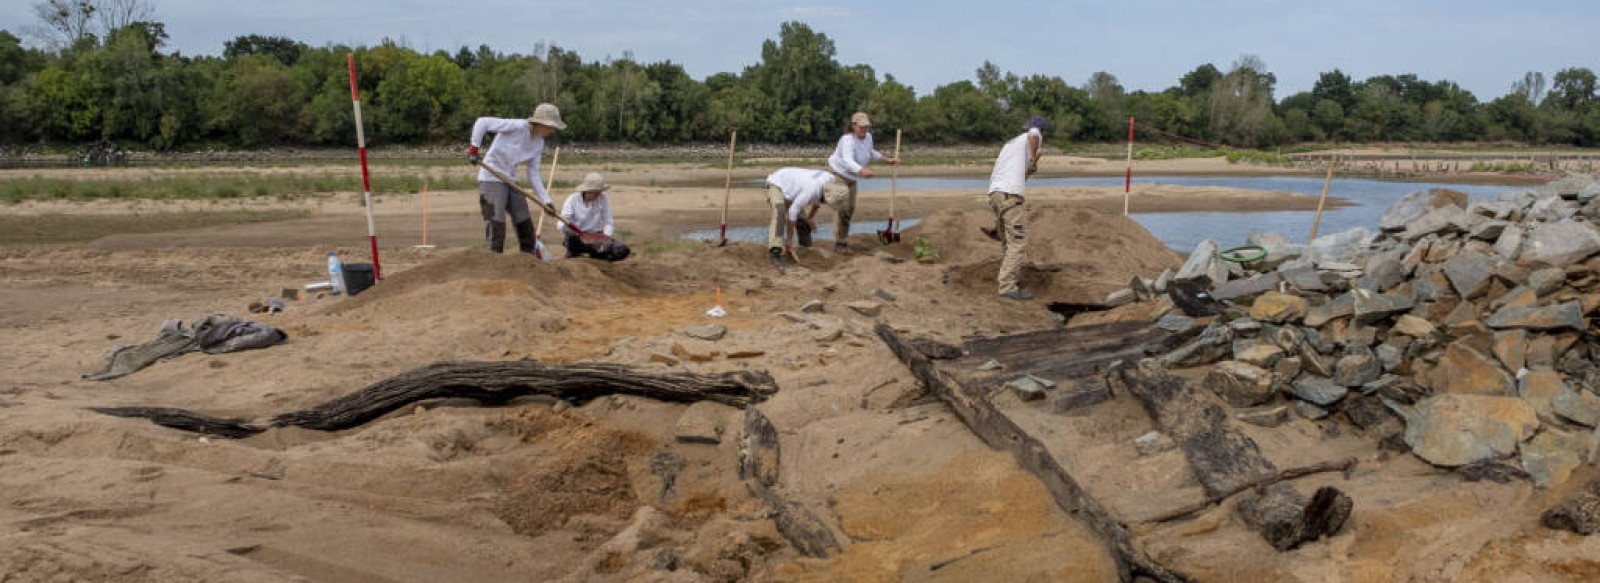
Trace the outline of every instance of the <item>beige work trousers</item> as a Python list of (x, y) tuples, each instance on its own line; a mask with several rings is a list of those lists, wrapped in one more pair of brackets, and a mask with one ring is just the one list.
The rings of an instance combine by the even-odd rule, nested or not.
[[(766, 188), (767, 200), (772, 212), (768, 234), (768, 248), (782, 249), (789, 226), (788, 215), (790, 204), (779, 187), (768, 184)], [(854, 188), (846, 189), (836, 178), (824, 187), (821, 203), (830, 206), (838, 213), (842, 205), (852, 204)], [(799, 215), (803, 217), (808, 215), (811, 209), (801, 209)], [(848, 226), (848, 216), (844, 223)]]
[(1004, 294), (1018, 290), (1018, 277), (1023, 260), (1024, 249), (1026, 244), (1026, 221), (1023, 196), (997, 191), (989, 193), (989, 202), (991, 209), (995, 214), (996, 222), (995, 228), (1001, 239), (1003, 253), (998, 275), (999, 293)]

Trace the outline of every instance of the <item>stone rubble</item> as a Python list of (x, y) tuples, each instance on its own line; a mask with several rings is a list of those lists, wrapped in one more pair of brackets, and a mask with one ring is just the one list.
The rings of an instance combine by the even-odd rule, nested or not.
[(1472, 203), (1464, 193), (1443, 189), (1420, 191), (1401, 199), (1384, 214), (1376, 232), (1359, 228), (1320, 237), (1309, 245), (1297, 245), (1281, 234), (1251, 233), (1246, 242), (1268, 251), (1264, 259), (1242, 264), (1220, 258), (1216, 241), (1203, 241), (1176, 274), (1134, 279), (1129, 288), (1110, 294), (1117, 303), (1160, 297), (1168, 282), (1199, 282), (1220, 304), (1221, 314), (1199, 317), (1172, 312), (1161, 316), (1159, 327), (1192, 338), (1157, 358), (1172, 369), (1214, 365), (1201, 384), (1230, 406), (1241, 421), (1268, 427), (1288, 421), (1290, 411), (1320, 423), (1348, 423), (1362, 431), (1396, 432), (1413, 453), (1436, 466), (1457, 467), (1480, 463), (1520, 464), (1538, 487), (1558, 487), (1590, 453), (1584, 439), (1600, 421), (1600, 329), (1594, 328), (1600, 296), (1600, 179), (1574, 174), (1542, 187)]

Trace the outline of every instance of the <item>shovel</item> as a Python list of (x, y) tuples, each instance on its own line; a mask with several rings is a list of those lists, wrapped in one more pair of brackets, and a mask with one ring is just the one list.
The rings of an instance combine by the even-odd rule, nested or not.
[[(547, 193), (551, 191), (559, 161), (560, 148), (558, 147), (553, 150), (550, 171), (547, 181), (546, 188)], [(545, 216), (542, 213), (536, 225), (535, 234), (535, 240), (539, 242), (542, 238), (543, 225)], [(535, 246), (535, 256), (539, 259), (543, 260), (542, 243)]]
[(596, 233), (586, 233), (574, 225), (567, 223), (561, 219), (558, 211), (552, 206), (539, 200), (534, 194), (491, 166), (479, 162), (478, 166), (486, 170), (497, 179), (506, 184), (526, 198), (536, 207), (540, 209), (543, 213), (559, 223), (566, 224), (567, 228), (582, 239), (587, 237), (592, 239)]
[(727, 221), (731, 191), (732, 172), (737, 133), (736, 129), (730, 131), (730, 140), (728, 154), (728, 161), (726, 178), (724, 203), (721, 218), (721, 223), (718, 247), (725, 247), (729, 242), (726, 235), (727, 231)]
[[(885, 229), (877, 232), (880, 243), (886, 245), (900, 242), (901, 238), (896, 229), (897, 220), (896, 215), (898, 163), (893, 166), (891, 177), (891, 206), (888, 221)], [(900, 154), (901, 130), (896, 129), (894, 156), (898, 162)]]

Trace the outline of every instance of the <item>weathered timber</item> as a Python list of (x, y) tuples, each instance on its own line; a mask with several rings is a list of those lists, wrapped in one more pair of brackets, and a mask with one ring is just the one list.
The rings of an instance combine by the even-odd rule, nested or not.
[(420, 401), (448, 398), (468, 398), (489, 405), (499, 405), (521, 396), (544, 395), (578, 403), (609, 394), (627, 394), (671, 402), (692, 402), (707, 400), (740, 407), (764, 400), (779, 389), (770, 375), (762, 371), (737, 371), (717, 374), (669, 373), (612, 364), (549, 365), (530, 360), (498, 362), (441, 362), (384, 379), (343, 397), (307, 409), (279, 414), (264, 423), (208, 416), (176, 408), (150, 407), (97, 407), (90, 410), (114, 416), (146, 418), (166, 427), (236, 438), (251, 435), (272, 427), (292, 426), (315, 430), (334, 431), (356, 427)]
[(1121, 322), (1101, 325), (1051, 329), (997, 337), (970, 337), (964, 339), (965, 356), (951, 361), (946, 369), (959, 383), (968, 384), (977, 381), (977, 366), (993, 358), (1004, 365), (1007, 378), (1030, 374), (1041, 378), (1063, 380), (1095, 375), (1116, 360), (1135, 361), (1155, 352), (1165, 352), (1174, 335), (1147, 322)]
[(1120, 366), (1108, 372), (1109, 379), (1137, 398), (1162, 431), (1174, 439), (1185, 453), (1208, 498), (1226, 498), (1228, 494), (1249, 488), (1256, 482), (1266, 481), (1272, 485), (1257, 490), (1239, 504), (1237, 511), (1241, 518), (1278, 550), (1288, 550), (1337, 532), (1348, 517), (1353, 504), (1349, 496), (1334, 488), (1324, 488), (1309, 500), (1290, 485), (1270, 481), (1279, 473), (1276, 467), (1262, 455), (1257, 444), (1233, 426), (1225, 410), (1200, 396), (1197, 390), (1181, 379), (1168, 374), (1151, 360), (1136, 365)]
[(1586, 536), (1600, 532), (1600, 479), (1594, 479), (1582, 490), (1541, 514), (1541, 523), (1548, 528), (1571, 531)]
[(1216, 505), (1245, 490), (1265, 487), (1284, 481), (1324, 472), (1347, 472), (1358, 462), (1355, 458), (1347, 458), (1337, 462), (1326, 462), (1283, 470), (1239, 486), (1219, 496), (1209, 496), (1206, 500), (1170, 511), (1161, 515), (1144, 520), (1145, 523), (1167, 522), (1182, 519)]
[(1114, 519), (1105, 508), (1082, 487), (1049, 452), (1045, 446), (997, 409), (986, 397), (982, 388), (960, 382), (936, 368), (932, 361), (899, 336), (891, 327), (881, 323), (874, 330), (896, 356), (976, 434), (991, 447), (1011, 453), (1021, 466), (1039, 478), (1061, 509), (1090, 526), (1105, 543), (1117, 567), (1120, 581), (1132, 581), (1137, 577), (1146, 577), (1163, 582), (1191, 581), (1189, 577), (1159, 565), (1134, 546), (1131, 536), (1124, 525)]
[(777, 484), (780, 455), (778, 435), (770, 420), (756, 408), (752, 406), (745, 408), (744, 428), (740, 443), (739, 458), (740, 478), (745, 480), (754, 479), (761, 486), (771, 488)]
[(237, 439), (248, 437), (260, 432), (262, 428), (252, 425), (250, 421), (242, 418), (225, 418), (211, 417), (176, 408), (156, 407), (92, 407), (90, 410), (111, 416), (148, 419), (158, 425), (198, 433)]
[(802, 503), (785, 499), (775, 491), (779, 480), (780, 454), (777, 431), (769, 419), (754, 406), (747, 406), (738, 455), (740, 475), (751, 495), (766, 504), (780, 534), (802, 553), (809, 557), (824, 558), (842, 551), (842, 547), (827, 524)]
[(784, 499), (771, 490), (754, 482), (745, 482), (746, 486), (752, 495), (763, 501), (769, 508), (780, 534), (804, 555), (817, 558), (825, 558), (842, 552), (842, 548), (833, 533), (815, 513), (799, 502)]

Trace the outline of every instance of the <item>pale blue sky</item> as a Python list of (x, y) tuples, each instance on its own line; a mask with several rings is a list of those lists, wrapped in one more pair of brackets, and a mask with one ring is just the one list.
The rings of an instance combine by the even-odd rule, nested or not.
[[(1460, 1), (1349, 0), (1323, 3), (1280, 0), (1144, 0), (1056, 2), (912, 0), (763, 2), (754, 0), (565, 1), (283, 0), (244, 3), (209, 0), (152, 0), (175, 48), (187, 54), (218, 54), (224, 41), (243, 34), (283, 35), (311, 44), (373, 44), (387, 35), (426, 50), (487, 44), (501, 51), (527, 53), (540, 40), (577, 51), (586, 61), (620, 56), (628, 50), (640, 61), (670, 60), (684, 65), (697, 79), (722, 71), (736, 72), (758, 60), (761, 41), (776, 37), (780, 22), (798, 19), (835, 40), (841, 63), (870, 63), (880, 75), (892, 74), (924, 96), (938, 85), (969, 78), (986, 58), (1011, 73), (1055, 75), (1079, 86), (1099, 69), (1113, 73), (1129, 90), (1162, 90), (1201, 63), (1210, 62), (1225, 70), (1240, 54), (1257, 54), (1279, 78), (1278, 98), (1311, 88), (1320, 72), (1339, 68), (1359, 80), (1375, 74), (1415, 73), (1427, 80), (1452, 79), (1486, 101), (1506, 93), (1511, 83), (1530, 70), (1552, 75), (1559, 69), (1581, 65), (1600, 72), (1600, 3), (1592, 0)], [(32, 10), (0, 10), (0, 27), (16, 32), (32, 22)], [(30, 6), (34, 0), (6, 0), (11, 6)]]

